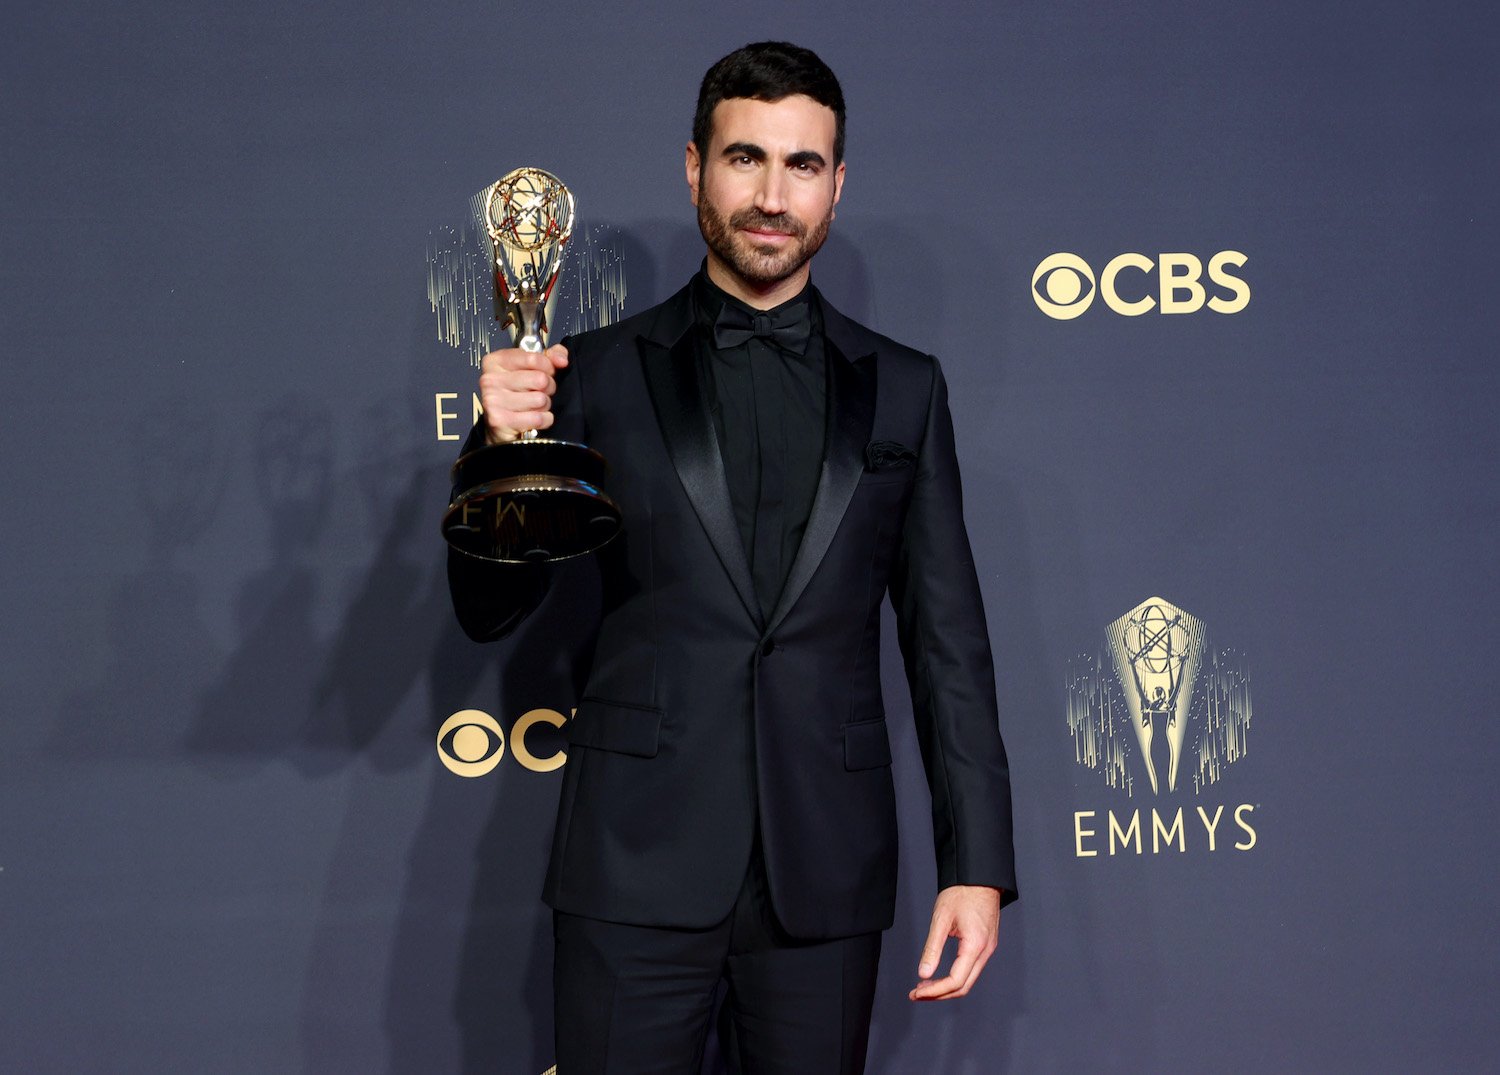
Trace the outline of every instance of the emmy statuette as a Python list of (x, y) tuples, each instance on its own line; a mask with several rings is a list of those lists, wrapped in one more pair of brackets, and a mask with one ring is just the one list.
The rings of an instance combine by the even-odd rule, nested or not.
[[(460, 457), (453, 467), (454, 489), (459, 490), (443, 518), (442, 531), (450, 546), (464, 554), (493, 562), (515, 563), (556, 561), (593, 552), (613, 538), (621, 527), (621, 512), (600, 487), (607, 467), (602, 455), (585, 445), (542, 437), (533, 428), (516, 441), (483, 446)], [(520, 349), (539, 353), (546, 348), (548, 306), (561, 268), (564, 247), (571, 235), (575, 214), (574, 196), (555, 176), (536, 168), (519, 168), (492, 185), (486, 198), (486, 223), (493, 247), (496, 316)]]

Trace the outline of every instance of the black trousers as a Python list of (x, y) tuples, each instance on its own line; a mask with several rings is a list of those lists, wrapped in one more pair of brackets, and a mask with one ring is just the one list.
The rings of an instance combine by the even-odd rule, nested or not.
[(698, 1075), (720, 980), (728, 985), (717, 1023), (721, 1049), (732, 1070), (749, 1075), (858, 1075), (864, 1068), (881, 940), (879, 932), (829, 941), (803, 941), (788, 936), (775, 919), (758, 845), (736, 904), (724, 922), (708, 930), (673, 930), (617, 924), (555, 912), (554, 991), (558, 1075)]

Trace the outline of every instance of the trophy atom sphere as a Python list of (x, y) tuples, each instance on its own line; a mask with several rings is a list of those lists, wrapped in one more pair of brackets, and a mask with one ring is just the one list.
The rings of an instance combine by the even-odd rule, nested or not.
[(493, 185), (487, 200), (487, 218), (490, 237), (515, 252), (534, 253), (554, 245), (560, 248), (570, 239), (575, 218), (575, 201), (570, 191), (554, 176), (540, 169), (526, 167), (514, 170)]

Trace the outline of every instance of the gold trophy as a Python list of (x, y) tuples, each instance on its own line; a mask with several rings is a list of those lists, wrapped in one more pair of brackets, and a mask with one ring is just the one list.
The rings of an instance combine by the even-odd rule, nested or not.
[[(601, 454), (581, 444), (542, 437), (533, 428), (516, 441), (481, 447), (460, 457), (452, 468), (456, 495), (443, 518), (442, 531), (451, 548), (484, 560), (509, 563), (556, 561), (592, 552), (612, 539), (620, 529), (621, 512), (600, 487), (607, 466)], [(548, 307), (561, 269), (564, 248), (572, 233), (576, 209), (572, 193), (552, 174), (529, 166), (512, 171), (490, 187), (486, 200), (486, 223), (493, 249), (496, 317), (522, 350), (541, 353), (546, 345)]]

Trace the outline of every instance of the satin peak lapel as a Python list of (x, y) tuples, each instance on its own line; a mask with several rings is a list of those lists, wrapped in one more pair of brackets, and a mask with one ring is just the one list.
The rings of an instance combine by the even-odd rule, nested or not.
[(720, 449), (711, 418), (703, 377), (691, 331), (685, 331), (670, 348), (645, 337), (638, 338), (645, 378), (669, 454), (683, 488), (741, 600), (758, 625), (762, 618), (747, 558), (735, 520)]
[(872, 353), (848, 360), (830, 333), (826, 336), (828, 382), (825, 454), (819, 481), (803, 538), (775, 609), (765, 631), (773, 632), (791, 609), (815, 573), (836, 534), (865, 467), (865, 452), (874, 423), (877, 383), (876, 362)]

